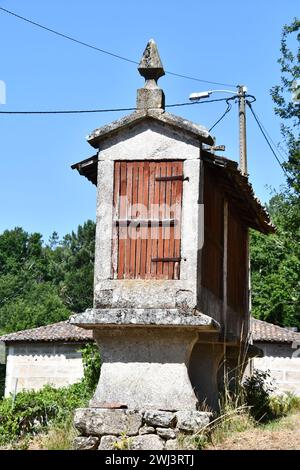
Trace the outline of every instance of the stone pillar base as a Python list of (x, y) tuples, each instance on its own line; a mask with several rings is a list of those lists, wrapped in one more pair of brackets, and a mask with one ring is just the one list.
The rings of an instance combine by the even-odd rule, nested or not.
[(143, 409), (178, 410), (197, 410), (198, 401), (189, 378), (188, 365), (192, 349), (198, 337), (196, 330), (162, 327), (164, 328), (138, 327), (131, 326), (126, 328), (94, 329), (94, 337), (100, 350), (102, 366), (99, 382), (90, 406), (102, 408), (112, 408)]
[(134, 410), (91, 408), (76, 409), (74, 420), (74, 425), (82, 435), (74, 439), (74, 449), (79, 450), (120, 450), (124, 449), (135, 450), (176, 450), (178, 446), (177, 438), (178, 434), (194, 434), (198, 432), (209, 424), (211, 417), (211, 413), (196, 411), (172, 411), (174, 412), (155, 410)]

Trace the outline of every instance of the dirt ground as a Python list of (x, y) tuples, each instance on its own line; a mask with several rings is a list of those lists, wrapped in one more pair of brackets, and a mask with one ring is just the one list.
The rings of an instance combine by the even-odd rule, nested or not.
[(207, 450), (300, 450), (300, 412), (282, 419), (279, 422), (237, 433), (227, 438), (221, 443), (207, 447)]

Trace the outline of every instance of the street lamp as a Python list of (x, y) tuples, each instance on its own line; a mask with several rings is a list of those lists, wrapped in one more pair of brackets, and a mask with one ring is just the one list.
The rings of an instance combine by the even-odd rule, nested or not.
[(238, 108), (239, 112), (239, 166), (240, 170), (243, 175), (247, 175), (247, 159), (246, 136), (246, 116), (245, 101), (247, 91), (247, 87), (242, 85), (237, 85), (237, 91), (227, 90), (210, 90), (202, 92), (194, 93), (190, 94), (189, 99), (192, 101), (199, 101), (204, 98), (209, 98), (211, 94), (218, 92), (223, 93), (229, 93), (236, 96), (238, 98), (239, 106)]
[[(212, 94), (217, 92), (228, 93), (239, 96), (237, 95), (240, 93), (235, 91), (229, 90), (209, 90), (204, 92), (194, 93), (190, 94), (189, 99), (192, 101), (198, 101), (203, 98), (207, 98)], [(243, 87), (245, 92), (247, 91), (247, 87)]]

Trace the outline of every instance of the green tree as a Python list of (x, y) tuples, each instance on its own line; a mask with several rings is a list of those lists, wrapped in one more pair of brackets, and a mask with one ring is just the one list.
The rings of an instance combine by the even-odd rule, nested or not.
[(252, 296), (253, 302), (252, 312), (255, 317), (284, 326), (300, 326), (300, 209), (298, 205), (290, 203), (290, 197), (284, 193), (280, 193), (271, 198), (268, 209), (277, 228), (276, 234), (267, 237), (256, 232), (252, 232), (251, 239)]
[(78, 312), (92, 306), (95, 232), (95, 222), (87, 221), (83, 226), (79, 226), (76, 232), (66, 235), (61, 242), (55, 231), (49, 241), (48, 245), (44, 246), (41, 235), (37, 233), (29, 234), (19, 227), (12, 230), (7, 230), (0, 234), (0, 333), (35, 327), (67, 319), (73, 311)]
[(275, 105), (274, 109), (276, 114), (282, 119), (281, 127), (281, 131), (287, 147), (288, 155), (288, 161), (283, 163), (288, 175), (287, 180), (289, 187), (295, 191), (299, 196), (300, 192), (300, 160), (299, 137), (300, 113), (300, 67), (299, 63), (300, 57), (300, 49), (299, 45), (300, 37), (300, 22), (296, 17), (292, 23), (283, 27), (281, 41), (281, 55), (278, 61), (281, 68), (281, 84), (274, 86), (271, 90), (271, 95)]
[(24, 293), (6, 302), (0, 309), (0, 328), (2, 333), (6, 333), (40, 326), (57, 322), (66, 319), (70, 316), (70, 312), (63, 303), (62, 299), (58, 295), (56, 287), (48, 283), (38, 283), (32, 282), (28, 290)]
[(271, 89), (271, 95), (275, 104), (274, 111), (282, 119), (281, 130), (287, 149), (287, 161), (283, 164), (287, 175), (287, 186), (271, 198), (268, 208), (273, 222), (277, 228), (276, 234), (266, 237), (256, 233), (251, 234), (251, 252), (253, 315), (259, 318), (284, 326), (300, 326), (300, 206), (299, 202), (300, 192), (300, 162), (299, 143), (300, 105), (296, 95), (299, 94), (299, 60), (300, 56), (299, 45), (299, 34), (300, 22), (295, 18), (291, 24), (283, 27), (281, 42), (281, 56), (278, 61), (281, 68), (281, 83)]
[(73, 312), (80, 312), (93, 305), (93, 285), (94, 263), (95, 239), (95, 223), (89, 220), (78, 227), (77, 232), (66, 235), (62, 241), (60, 246), (55, 249), (52, 259), (51, 277), (58, 284), (61, 297), (68, 308)]

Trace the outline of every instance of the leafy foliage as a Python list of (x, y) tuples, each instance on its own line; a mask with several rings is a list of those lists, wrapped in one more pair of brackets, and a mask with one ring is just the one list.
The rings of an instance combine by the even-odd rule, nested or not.
[(252, 292), (253, 303), (252, 313), (257, 318), (284, 326), (300, 326), (300, 208), (296, 201), (297, 197), (283, 192), (273, 196), (269, 204), (269, 210), (278, 232), (267, 237), (256, 232), (251, 233), (251, 250)]
[(95, 225), (93, 221), (87, 221), (74, 232), (66, 236), (60, 241), (56, 232), (54, 232), (47, 245), (43, 246), (42, 235), (37, 233), (29, 234), (20, 228), (4, 231), (0, 236), (0, 332), (3, 333), (40, 326), (66, 319), (70, 316), (71, 312), (80, 312), (91, 306), (92, 302)]
[(259, 370), (255, 370), (251, 376), (247, 377), (243, 385), (244, 391), (245, 400), (246, 404), (250, 407), (250, 412), (254, 419), (261, 422), (266, 421), (274, 417), (273, 415), (270, 403), (271, 395), (274, 390), (270, 377), (270, 373), (267, 371)]
[(270, 372), (256, 369), (253, 374), (244, 381), (243, 385), (245, 404), (250, 407), (249, 409), (250, 413), (255, 420), (261, 423), (277, 419), (286, 415), (291, 412), (298, 411), (300, 407), (300, 398), (291, 393), (275, 395), (274, 393), (274, 384), (271, 378)]
[(87, 389), (92, 395), (98, 383), (100, 372), (101, 364), (101, 360), (98, 347), (94, 344), (88, 343), (81, 350), (82, 358), (84, 369), (84, 382)]
[(24, 391), (17, 394), (15, 398), (11, 396), (0, 401), (0, 445), (8, 443), (28, 434), (35, 434), (40, 431), (47, 428), (50, 424), (55, 424), (62, 423), (69, 419), (74, 409), (78, 407), (86, 405), (90, 395), (86, 388), (84, 383), (82, 382), (64, 388), (56, 389), (48, 385), (37, 391)]
[(285, 416), (289, 413), (295, 411), (300, 411), (300, 397), (293, 394), (289, 392), (289, 393), (282, 395), (274, 395), (270, 397), (270, 408), (274, 417), (278, 417)]
[(251, 234), (251, 255), (253, 316), (283, 326), (300, 326), (300, 153), (299, 149), (300, 99), (300, 90), (299, 77), (300, 73), (299, 60), (300, 56), (299, 41), (300, 21), (295, 18), (291, 24), (283, 27), (281, 43), (281, 55), (278, 61), (281, 68), (281, 83), (271, 89), (271, 95), (275, 105), (275, 113), (282, 119), (281, 130), (287, 148), (287, 161), (283, 164), (287, 177), (287, 186), (271, 198), (268, 208), (273, 222), (277, 228), (277, 234), (267, 237), (255, 233)]
[(271, 95), (275, 105), (275, 113), (285, 122), (281, 124), (281, 131), (287, 146), (288, 152), (288, 160), (284, 165), (288, 175), (288, 184), (299, 196), (300, 190), (300, 157), (299, 138), (300, 108), (299, 104), (300, 98), (300, 85), (299, 81), (300, 73), (300, 64), (299, 66), (300, 52), (299, 44), (300, 36), (299, 32), (300, 27), (300, 23), (299, 19), (295, 18), (292, 23), (283, 27), (281, 42), (281, 55), (278, 61), (281, 68), (281, 83), (271, 89)]
[(0, 445), (16, 440), (29, 434), (32, 435), (50, 427), (63, 433), (67, 430), (71, 433), (71, 424), (73, 417), (73, 412), (76, 408), (86, 406), (93, 393), (98, 382), (100, 371), (100, 359), (98, 348), (93, 344), (87, 344), (81, 350), (83, 359), (84, 373), (83, 379), (78, 383), (58, 389), (48, 385), (37, 391), (23, 391), (18, 393), (15, 397), (11, 396), (0, 400)]

